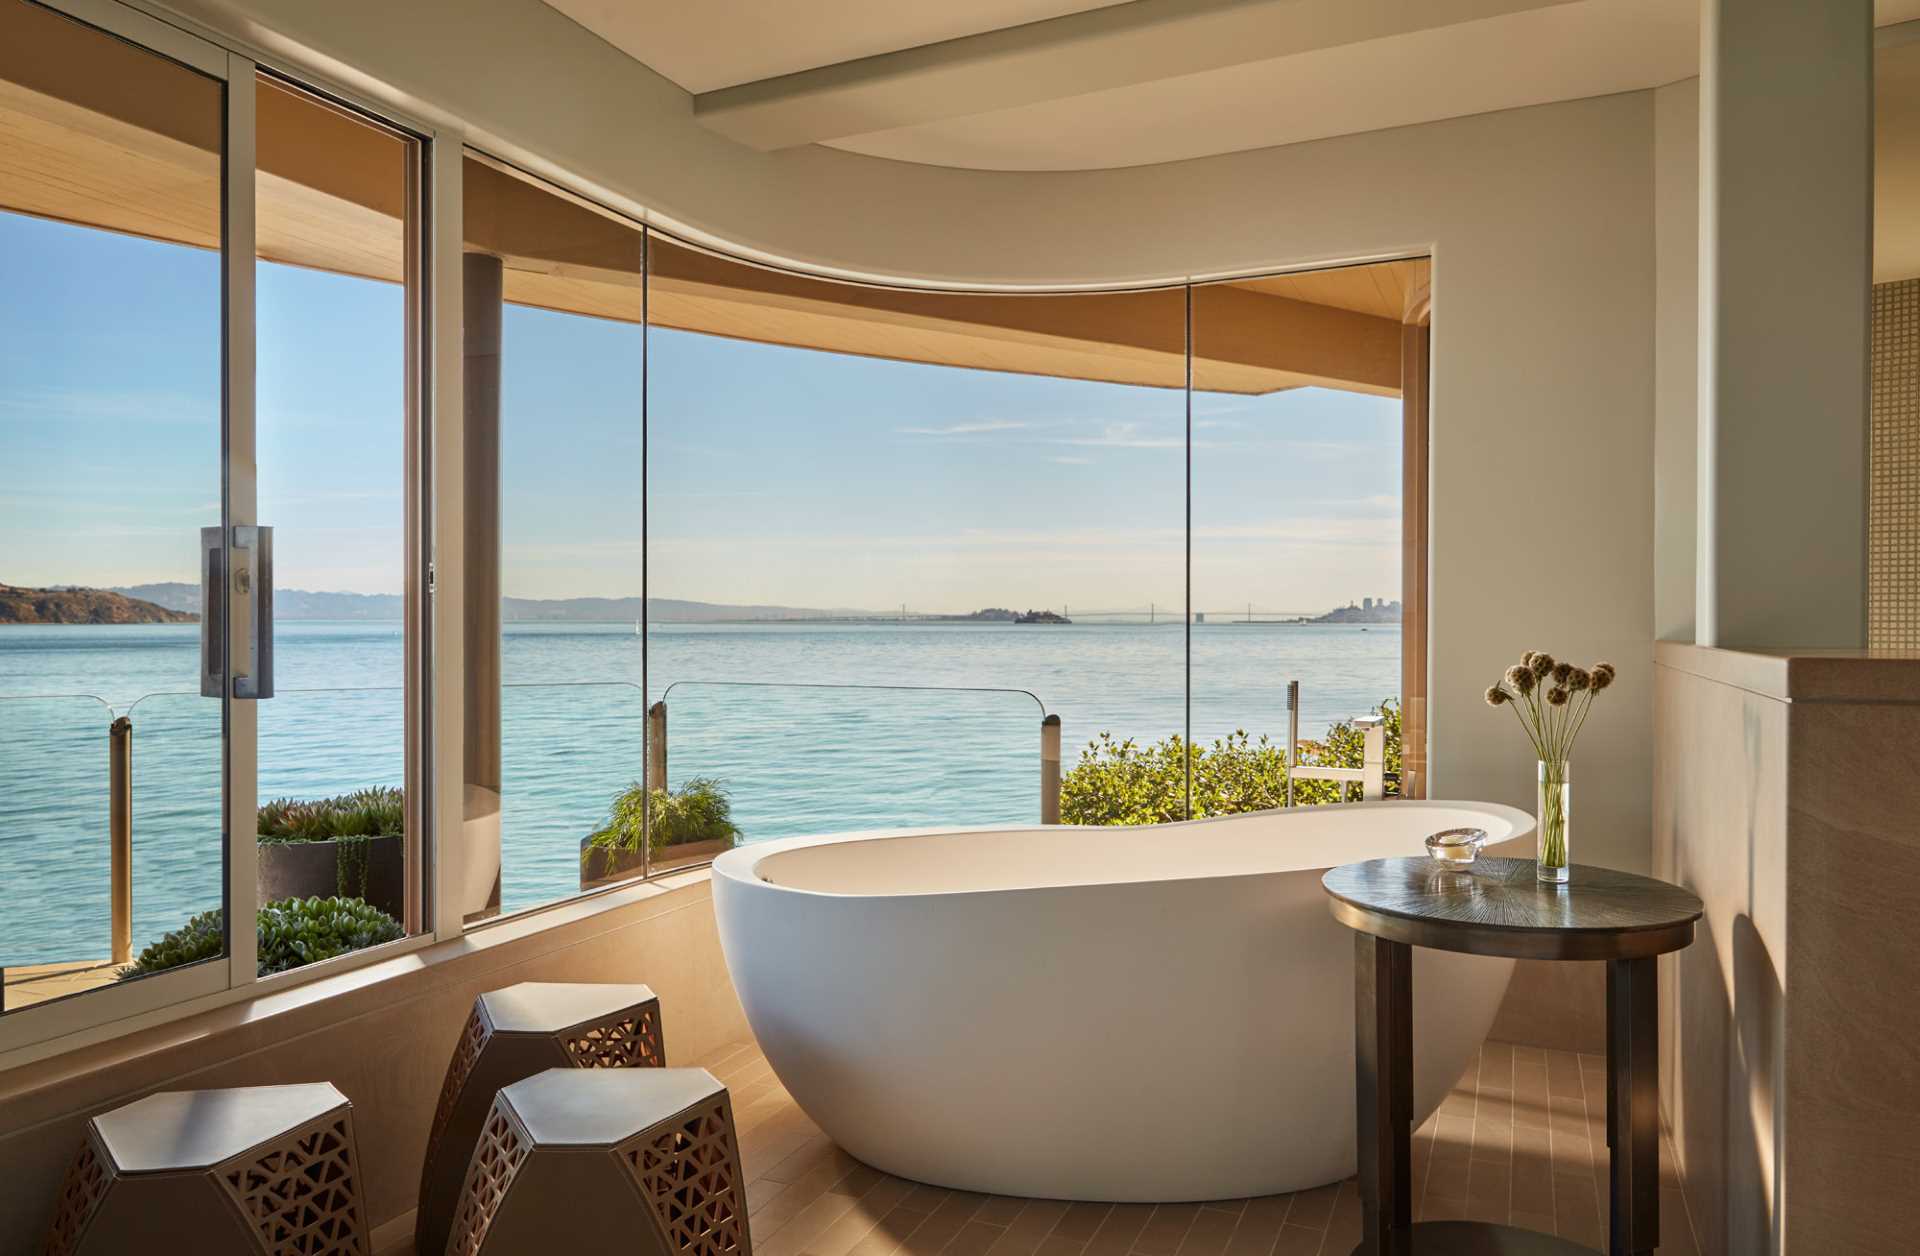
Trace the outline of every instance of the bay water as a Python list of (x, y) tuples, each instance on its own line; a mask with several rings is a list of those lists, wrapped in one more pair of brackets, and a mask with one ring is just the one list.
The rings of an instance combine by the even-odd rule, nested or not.
[[(747, 840), (880, 827), (1037, 821), (1041, 717), (1061, 716), (1065, 769), (1098, 732), (1153, 742), (1186, 728), (1191, 675), (1191, 735), (1202, 744), (1240, 729), (1285, 743), (1287, 681), (1302, 682), (1301, 736), (1375, 708), (1399, 689), (1400, 630), (1394, 625), (1153, 624), (762, 623), (652, 625), (645, 643), (632, 624), (507, 624), (502, 645), (502, 907), (511, 912), (577, 891), (580, 839), (604, 822), (613, 796), (643, 775), (645, 710), (653, 698), (667, 701), (670, 785), (705, 776), (723, 783)], [(136, 949), (222, 899), (220, 704), (199, 696), (197, 625), (0, 627), (0, 966), (103, 958), (109, 953), (108, 726), (123, 715), (133, 727), (133, 930)], [(276, 697), (258, 704), (260, 798), (324, 796), (403, 781), (402, 637), (398, 623), (282, 621), (276, 625)]]

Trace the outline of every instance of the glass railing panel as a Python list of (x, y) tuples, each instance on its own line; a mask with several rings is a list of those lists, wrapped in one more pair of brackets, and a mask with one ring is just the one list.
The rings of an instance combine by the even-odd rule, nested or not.
[[(582, 842), (606, 824), (616, 799), (643, 777), (644, 695), (637, 685), (620, 683), (510, 684), (501, 687), (500, 907), (506, 913), (575, 895), (592, 876), (584, 876)], [(620, 868), (613, 879), (639, 875), (639, 868)]]
[[(132, 818), (131, 835), (133, 953), (137, 960), (145, 947), (187, 940), (175, 933), (199, 915), (220, 909), (223, 901), (223, 727), (220, 700), (182, 691), (146, 695), (131, 705)], [(202, 958), (200, 950), (165, 947), (169, 959)], [(197, 928), (192, 936), (202, 938), (211, 935)]]
[(99, 698), (87, 696), (0, 697), (0, 727), (5, 728), (5, 744), (0, 749), (0, 969), (4, 969), (7, 1009), (44, 999), (60, 977), (45, 966), (104, 964), (111, 958), (108, 833), (110, 708)]
[[(1040, 818), (1040, 758), (1042, 703), (1032, 694), (1015, 690), (827, 686), (682, 681), (666, 688), (667, 780), (673, 801), (664, 806), (667, 833), (655, 835), (656, 865), (698, 861), (734, 842), (877, 828), (1037, 823)], [(723, 795), (734, 835), (711, 820), (710, 792)]]
[[(1150, 750), (1180, 736), (1184, 725), (1183, 632), (1179, 612), (1142, 604), (1137, 610), (1074, 612), (1072, 624), (958, 623), (912, 618), (895, 622), (652, 623), (648, 629), (649, 665), (657, 697), (666, 677), (714, 677), (772, 683), (802, 675), (811, 683), (851, 686), (875, 684), (1032, 691), (1061, 722), (1062, 772), (1069, 776), (1086, 761), (1082, 784), (1112, 767), (1113, 755), (1102, 749), (1134, 741), (1136, 751)], [(1096, 792), (1073, 793), (1062, 807), (1065, 822), (1098, 823), (1182, 818), (1184, 795), (1172, 786), (1163, 806), (1147, 810)], [(988, 815), (984, 823), (1006, 815), (1026, 821), (1028, 811)], [(1028, 701), (1035, 729), (1041, 712)]]

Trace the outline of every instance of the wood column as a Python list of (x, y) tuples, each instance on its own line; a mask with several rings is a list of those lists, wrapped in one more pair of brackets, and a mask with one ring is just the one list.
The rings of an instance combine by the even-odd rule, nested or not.
[(464, 566), (465, 706), (465, 839), (462, 913), (468, 920), (497, 913), (500, 902), (501, 720), (500, 558), (500, 397), (504, 267), (500, 257), (468, 252), (463, 267), (465, 506)]
[(1402, 523), (1402, 759), (1400, 791), (1402, 798), (1428, 798), (1428, 627), (1429, 419), (1430, 331), (1423, 301), (1417, 316), (1424, 321), (1407, 323), (1402, 329), (1403, 472)]

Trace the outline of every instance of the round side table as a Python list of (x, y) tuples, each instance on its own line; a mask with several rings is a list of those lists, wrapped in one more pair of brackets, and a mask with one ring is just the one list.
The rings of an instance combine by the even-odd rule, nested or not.
[(1413, 946), (1516, 959), (1605, 961), (1607, 965), (1607, 1127), (1610, 1152), (1610, 1252), (1615, 1256), (1652, 1254), (1659, 1240), (1656, 956), (1689, 946), (1703, 908), (1697, 896), (1673, 884), (1608, 869), (1575, 865), (1565, 886), (1540, 885), (1533, 860), (1492, 858), (1459, 870), (1421, 857), (1374, 860), (1335, 867), (1322, 877), (1334, 918), (1356, 931), (1356, 1079), (1363, 1236), (1354, 1256), (1449, 1256), (1495, 1252), (1508, 1256), (1569, 1256), (1590, 1250), (1554, 1236), (1493, 1223), (1462, 1221), (1412, 1222), (1410, 1171), (1412, 1089), (1411, 950)]

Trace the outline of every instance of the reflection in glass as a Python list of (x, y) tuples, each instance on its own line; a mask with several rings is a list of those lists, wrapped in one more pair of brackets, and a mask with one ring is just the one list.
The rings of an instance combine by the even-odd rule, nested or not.
[(469, 920), (569, 896), (579, 888), (582, 840), (604, 822), (611, 799), (641, 775), (643, 518), (641, 497), (645, 245), (643, 231), (543, 185), (471, 156), (464, 164), (465, 293), (469, 351), (467, 381), (467, 764), (461, 911)]
[[(0, 464), (8, 480), (0, 502), (0, 786), (0, 958), (7, 1009), (106, 985), (166, 929), (220, 903), (222, 703), (198, 696), (199, 529), (221, 523), (221, 398), (222, 86), (214, 80), (21, 0), (0, 0)], [(112, 726), (123, 715), (133, 744), (132, 825), (114, 859)], [(225, 932), (215, 927), (192, 958), (220, 955)], [(93, 694), (91, 699), (20, 699), (20, 695)], [(141, 703), (152, 692), (181, 696)]]

